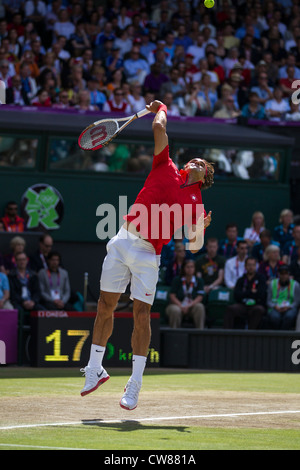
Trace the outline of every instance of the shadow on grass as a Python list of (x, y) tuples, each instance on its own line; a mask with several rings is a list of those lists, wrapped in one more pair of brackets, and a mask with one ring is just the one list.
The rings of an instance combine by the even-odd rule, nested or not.
[(188, 427), (184, 426), (172, 426), (150, 425), (145, 425), (141, 424), (138, 420), (123, 420), (119, 422), (114, 422), (110, 423), (100, 420), (82, 420), (82, 424), (89, 426), (96, 426), (100, 428), (105, 428), (121, 432), (128, 432), (144, 430), (144, 431), (153, 430), (166, 430), (175, 431), (183, 433), (189, 433), (191, 432)]

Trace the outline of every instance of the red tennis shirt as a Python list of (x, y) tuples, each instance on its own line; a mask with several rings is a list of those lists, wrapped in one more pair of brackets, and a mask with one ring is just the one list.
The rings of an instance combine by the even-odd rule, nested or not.
[(176, 231), (180, 228), (185, 225), (189, 228), (195, 224), (203, 211), (201, 191), (199, 183), (189, 185), (185, 185), (185, 177), (181, 175), (178, 169), (169, 156), (169, 146), (166, 146), (160, 154), (154, 155), (153, 160), (152, 168), (141, 191), (140, 191), (130, 212), (123, 218), (136, 226), (137, 231), (155, 247), (156, 254), (160, 254), (163, 246), (169, 242)]

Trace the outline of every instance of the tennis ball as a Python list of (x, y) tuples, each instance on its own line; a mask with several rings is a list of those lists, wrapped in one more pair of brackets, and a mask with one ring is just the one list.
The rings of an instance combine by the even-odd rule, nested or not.
[(210, 8), (214, 7), (215, 2), (213, 1), (215, 0), (205, 0), (204, 3), (204, 4), (206, 8)]

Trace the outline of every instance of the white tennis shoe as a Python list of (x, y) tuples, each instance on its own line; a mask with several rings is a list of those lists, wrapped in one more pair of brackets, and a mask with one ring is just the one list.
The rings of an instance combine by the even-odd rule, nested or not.
[(134, 379), (130, 378), (128, 381), (126, 386), (124, 390), (125, 393), (123, 395), (120, 401), (120, 405), (123, 409), (130, 410), (134, 410), (137, 406), (139, 394), (141, 387), (142, 383), (138, 382)]
[(103, 367), (97, 368), (92, 368), (88, 366), (84, 368), (79, 370), (85, 375), (85, 379), (86, 378), (84, 387), (81, 391), (81, 396), (84, 396), (94, 391), (101, 385), (107, 381), (110, 377), (107, 373), (105, 369)]

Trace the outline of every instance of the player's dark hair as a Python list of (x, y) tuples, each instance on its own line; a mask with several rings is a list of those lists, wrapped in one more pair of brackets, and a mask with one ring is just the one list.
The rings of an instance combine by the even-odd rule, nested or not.
[(213, 163), (210, 163), (205, 160), (206, 170), (206, 175), (204, 181), (204, 182), (201, 187), (202, 190), (207, 189), (211, 187), (213, 185), (214, 181), (214, 168)]

